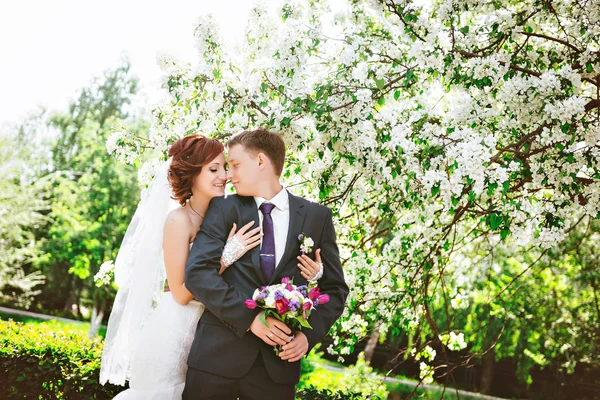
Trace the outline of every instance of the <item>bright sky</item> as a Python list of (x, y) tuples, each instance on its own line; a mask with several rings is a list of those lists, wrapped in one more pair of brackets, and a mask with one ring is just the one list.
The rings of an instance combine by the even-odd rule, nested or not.
[(104, 70), (118, 66), (122, 55), (127, 55), (132, 65), (132, 70), (140, 79), (143, 91), (151, 103), (160, 97), (158, 78), (161, 74), (155, 59), (158, 53), (166, 52), (186, 60), (194, 60), (196, 56), (193, 46), (193, 30), (196, 19), (204, 13), (211, 13), (219, 24), (224, 38), (227, 42), (234, 43), (242, 40), (249, 12), (254, 2), (250, 0), (228, 0), (224, 1), (196, 0), (105, 0), (101, 2), (74, 0), (0, 0), (0, 123), (15, 122), (23, 118), (41, 104), (51, 109), (63, 109), (74, 96), (78, 89), (88, 84), (93, 77), (101, 75)]

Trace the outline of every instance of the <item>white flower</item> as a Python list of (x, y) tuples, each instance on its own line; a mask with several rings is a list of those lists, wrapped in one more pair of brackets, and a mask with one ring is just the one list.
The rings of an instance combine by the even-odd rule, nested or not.
[(435, 350), (429, 346), (426, 346), (419, 354), (414, 357), (418, 360), (424, 359), (425, 360), (430, 362), (434, 360), (437, 354)]
[(464, 335), (461, 331), (458, 335), (452, 331), (448, 334), (442, 334), (439, 338), (443, 344), (445, 344), (450, 350), (457, 351), (461, 350), (467, 347), (467, 345), (464, 339)]
[(306, 236), (302, 233), (301, 233), (298, 238), (300, 241), (300, 249), (303, 254), (310, 253), (312, 250), (313, 245), (314, 247), (314, 242), (312, 238)]
[(275, 306), (275, 302), (274, 293), (270, 293), (265, 299), (265, 303), (267, 307), (274, 308)]
[(102, 263), (98, 272), (94, 277), (94, 281), (98, 287), (110, 285), (114, 278), (114, 264), (112, 260)]
[(429, 384), (433, 383), (433, 379), (434, 369), (432, 366), (428, 365), (424, 362), (421, 362), (419, 366), (420, 366), (420, 372), (419, 376), (423, 383), (425, 384)]

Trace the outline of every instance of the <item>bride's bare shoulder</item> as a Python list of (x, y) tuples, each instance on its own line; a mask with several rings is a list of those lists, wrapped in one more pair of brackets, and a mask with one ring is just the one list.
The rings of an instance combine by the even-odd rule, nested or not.
[(178, 207), (170, 212), (167, 216), (165, 224), (165, 229), (176, 229), (180, 230), (183, 229), (190, 230), (192, 226), (189, 216), (186, 210), (182, 207)]

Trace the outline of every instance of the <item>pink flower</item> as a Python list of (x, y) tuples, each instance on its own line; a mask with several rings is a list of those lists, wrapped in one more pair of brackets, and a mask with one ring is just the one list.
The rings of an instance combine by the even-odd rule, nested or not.
[(303, 311), (303, 316), (305, 319), (307, 318), (306, 311), (310, 310), (312, 307), (312, 302), (308, 301), (306, 301), (303, 305), (302, 307)]
[(294, 288), (289, 282), (286, 286), (286, 289), (291, 292), (292, 290), (293, 292)]
[(287, 298), (283, 298), (279, 300), (276, 300), (275, 305), (278, 314), (284, 314), (289, 311), (289, 300), (285, 299)]
[(252, 309), (256, 308), (257, 304), (255, 300), (249, 299), (250, 300), (246, 300), (245, 303), (244, 303), (247, 308)]
[(317, 300), (320, 295), (320, 289), (317, 287), (314, 288), (310, 290), (312, 291), (309, 292), (307, 297), (312, 301), (315, 302), (313, 301)]
[(319, 304), (319, 305), (328, 303), (330, 300), (330, 299), (329, 295), (325, 294), (318, 296), (317, 300)]
[(287, 284), (292, 280), (288, 277), (284, 277), (283, 279), (282, 277), (281, 283), (283, 284)]

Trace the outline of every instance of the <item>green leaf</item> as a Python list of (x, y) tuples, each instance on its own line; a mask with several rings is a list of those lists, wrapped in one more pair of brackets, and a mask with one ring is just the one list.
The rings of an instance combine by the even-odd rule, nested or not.
[(469, 32), (470, 28), (469, 26), (465, 26), (459, 29), (459, 31), (463, 33), (465, 35), (467, 35)]
[(498, 229), (502, 223), (502, 217), (499, 215), (495, 213), (491, 213), (489, 217), (490, 217), (490, 227), (494, 230)]
[(310, 329), (312, 329), (312, 327), (309, 323), (303, 316), (298, 316), (297, 319), (302, 327)]
[(375, 81), (376, 85), (379, 90), (383, 90), (383, 89), (385, 85), (385, 80), (383, 79), (375, 79)]
[(400, 91), (398, 90), (397, 89), (394, 93), (394, 100), (398, 100), (400, 96)]
[(438, 185), (436, 185), (431, 188), (432, 197), (434, 197), (438, 194), (440, 190), (440, 186)]
[(593, 70), (593, 65), (591, 63), (587, 63), (586, 66), (586, 72), (591, 73)]
[(266, 327), (270, 328), (266, 320), (266, 311), (265, 313), (261, 313), (258, 315), (260, 315), (259, 319)]

